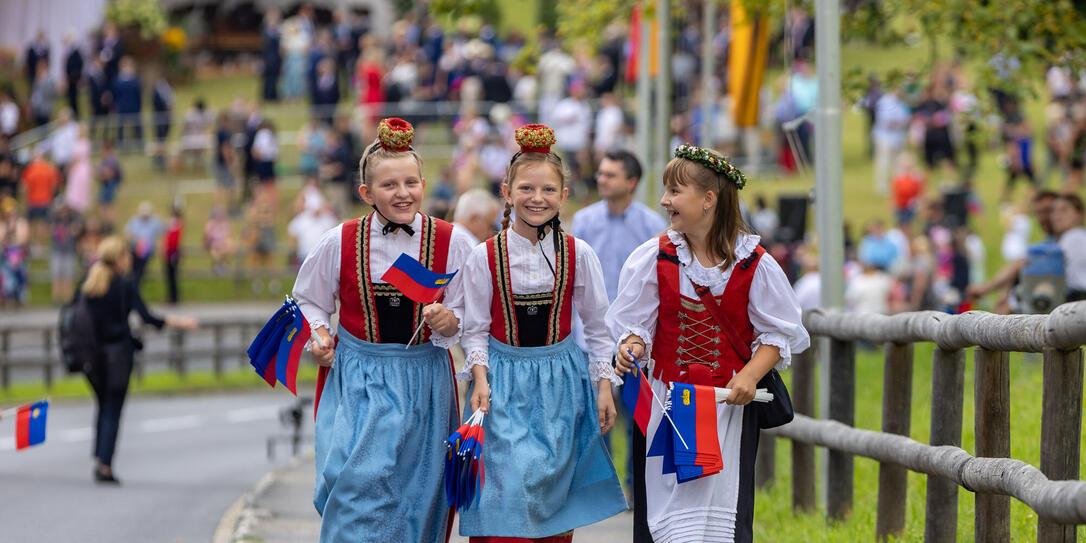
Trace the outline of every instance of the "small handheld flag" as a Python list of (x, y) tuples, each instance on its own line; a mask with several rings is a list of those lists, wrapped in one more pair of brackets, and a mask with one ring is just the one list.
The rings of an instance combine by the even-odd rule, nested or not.
[(681, 483), (718, 473), (723, 469), (720, 446), (717, 429), (716, 395), (713, 387), (674, 382), (672, 383), (671, 398), (672, 412), (678, 429), (691, 438), (689, 445), (673, 442), (677, 481)]
[(416, 260), (403, 252), (383, 276), (381, 280), (398, 288), (406, 296), (419, 304), (430, 304), (436, 302), (440, 297), (443, 290), (457, 273), (455, 272), (444, 274), (439, 274), (428, 269)]
[(449, 505), (459, 510), (463, 510), (477, 503), (485, 482), (485, 468), (483, 458), (483, 446), (485, 438), (485, 431), (482, 426), (485, 413), (477, 409), (463, 425), (450, 435), (445, 442), (447, 448), (444, 479), (446, 495)]
[(43, 443), (46, 438), (46, 423), (49, 404), (48, 399), (39, 402), (21, 407), (17, 410), (16, 419), (16, 449), (20, 450)]
[(622, 389), (622, 400), (643, 435), (647, 435), (647, 428), (651, 412), (651, 402), (652, 390), (641, 368), (635, 364), (633, 369), (626, 377)]
[(304, 347), (310, 336), (310, 328), (295, 301), (288, 296), (284, 303), (269, 320), (255, 338), (247, 351), (251, 363), (255, 371), (273, 388), (277, 380), (296, 395), (296, 380), (299, 361)]

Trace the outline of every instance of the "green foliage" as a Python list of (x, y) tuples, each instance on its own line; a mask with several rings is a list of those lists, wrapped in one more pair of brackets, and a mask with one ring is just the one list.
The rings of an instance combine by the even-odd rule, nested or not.
[(156, 0), (111, 0), (106, 7), (105, 17), (107, 21), (113, 22), (119, 27), (132, 27), (138, 29), (141, 37), (147, 40), (157, 37), (166, 29), (167, 23), (165, 14)]

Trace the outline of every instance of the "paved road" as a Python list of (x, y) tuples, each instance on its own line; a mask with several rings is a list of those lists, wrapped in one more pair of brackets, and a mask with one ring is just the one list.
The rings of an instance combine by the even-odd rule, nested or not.
[[(50, 405), (46, 444), (22, 451), (14, 451), (12, 419), (0, 420), (0, 512), (0, 541), (7, 542), (209, 542), (225, 510), (274, 466), (266, 457), (266, 437), (284, 432), (279, 422), (279, 409), (290, 404), (294, 397), (283, 391), (193, 397), (130, 398), (125, 410), (115, 463), (116, 472), (123, 484), (119, 487), (95, 485), (91, 480), (91, 450), (93, 405), (86, 403)], [(281, 446), (278, 458), (285, 461), (290, 451)]]

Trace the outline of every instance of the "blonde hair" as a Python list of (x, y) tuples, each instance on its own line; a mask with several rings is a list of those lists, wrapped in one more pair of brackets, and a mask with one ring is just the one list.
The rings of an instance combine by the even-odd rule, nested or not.
[(393, 151), (386, 149), (380, 144), (378, 139), (375, 139), (365, 152), (359, 163), (360, 175), (360, 183), (369, 186), (374, 174), (374, 169), (381, 160), (399, 158), (405, 156), (411, 156), (417, 164), (420, 178), (422, 177), (423, 162), (421, 158), (413, 148), (406, 151)]
[[(553, 153), (523, 152), (517, 154), (507, 168), (502, 184), (509, 186), (511, 194), (512, 184), (520, 168), (526, 165), (545, 164), (551, 166), (560, 179), (562, 188), (566, 186), (570, 174), (557, 155)], [(507, 200), (505, 204), (502, 225), (503, 231), (509, 227), (512, 208), (511, 203)]]
[(740, 233), (749, 234), (741, 215), (739, 204), (738, 187), (723, 175), (719, 174), (699, 163), (685, 158), (673, 158), (665, 167), (663, 178), (666, 188), (676, 185), (691, 186), (703, 192), (713, 191), (717, 196), (713, 220), (706, 238), (707, 250), (711, 256), (721, 258), (720, 270), (726, 270), (736, 261), (735, 246)]
[(98, 298), (106, 295), (115, 275), (120, 274), (119, 265), (128, 251), (127, 245), (123, 239), (117, 236), (110, 236), (103, 239), (99, 244), (96, 251), (97, 260), (90, 268), (86, 279), (81, 288), (82, 293), (89, 298)]

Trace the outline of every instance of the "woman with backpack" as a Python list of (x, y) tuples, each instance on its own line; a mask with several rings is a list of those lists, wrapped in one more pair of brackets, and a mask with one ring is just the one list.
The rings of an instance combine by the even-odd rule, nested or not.
[(97, 260), (90, 268), (80, 291), (93, 318), (96, 352), (82, 369), (95, 393), (97, 405), (96, 430), (93, 453), (95, 460), (93, 475), (96, 482), (118, 484), (112, 466), (121, 413), (134, 363), (134, 351), (142, 346), (133, 338), (128, 319), (129, 314), (134, 308), (145, 323), (160, 329), (165, 326), (187, 329), (198, 328), (198, 321), (191, 317), (170, 316), (160, 317), (151, 313), (142, 299), (137, 285), (129, 276), (132, 266), (132, 257), (126, 242), (121, 237), (111, 236), (102, 240), (97, 249)]

